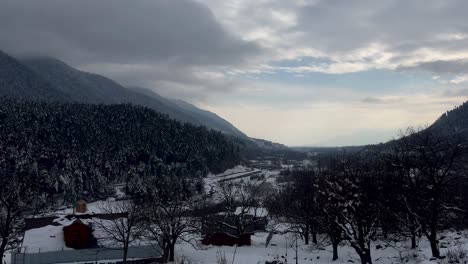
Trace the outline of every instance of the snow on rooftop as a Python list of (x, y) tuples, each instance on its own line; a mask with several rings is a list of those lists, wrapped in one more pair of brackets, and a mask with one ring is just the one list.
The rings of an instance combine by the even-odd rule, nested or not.
[(22, 246), (25, 253), (36, 253), (50, 251), (69, 250), (72, 249), (65, 246), (63, 232), (63, 225), (56, 226), (52, 225), (49, 225), (44, 227), (28, 230), (25, 233)]
[(22, 247), (25, 250), (29, 253), (34, 253), (64, 250), (74, 250), (65, 246), (63, 231), (63, 227), (71, 225), (75, 221), (81, 216), (88, 215), (92, 216), (88, 219), (80, 218), (83, 223), (92, 225), (94, 230), (93, 234), (102, 244), (109, 245), (109, 241), (106, 241), (104, 233), (99, 230), (98, 225), (96, 225), (96, 221), (103, 223), (113, 224), (111, 220), (105, 220), (91, 217), (96, 214), (104, 214), (108, 213), (105, 208), (109, 208), (114, 203), (122, 203), (127, 201), (106, 200), (108, 201), (99, 201), (88, 204), (86, 213), (74, 213), (73, 207), (57, 211), (51, 215), (56, 217), (50, 224), (42, 227), (29, 229), (25, 231)]

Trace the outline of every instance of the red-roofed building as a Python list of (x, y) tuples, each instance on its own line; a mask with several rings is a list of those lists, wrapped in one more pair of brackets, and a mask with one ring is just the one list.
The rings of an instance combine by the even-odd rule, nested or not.
[(70, 248), (79, 249), (89, 248), (91, 243), (92, 237), (92, 227), (88, 224), (83, 223), (79, 218), (71, 224), (67, 226), (63, 227), (65, 245)]

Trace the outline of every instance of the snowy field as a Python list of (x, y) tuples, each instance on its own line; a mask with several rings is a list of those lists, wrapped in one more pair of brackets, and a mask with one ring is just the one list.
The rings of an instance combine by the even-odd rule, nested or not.
[(209, 174), (205, 179), (205, 183), (208, 188), (220, 182), (231, 181), (239, 181), (245, 179), (249, 179), (250, 176), (259, 175), (264, 175), (267, 182), (274, 183), (277, 176), (279, 175), (280, 171), (263, 170), (251, 168), (240, 165), (219, 174)]
[[(267, 247), (266, 244), (268, 232), (259, 232), (252, 236), (252, 246), (234, 247), (205, 246), (198, 242), (194, 245), (184, 242), (177, 245), (176, 250), (176, 263), (193, 264), (213, 264), (222, 263), (218, 261), (223, 257), (227, 260), (226, 264), (263, 264), (267, 261), (278, 261), (278, 263), (335, 263), (339, 264), (346, 263), (360, 263), (359, 257), (352, 248), (348, 246), (346, 242), (342, 242), (339, 248), (339, 259), (332, 262), (332, 246), (319, 241), (319, 245), (305, 245), (301, 239), (297, 239), (293, 234), (275, 234)], [(395, 243), (391, 241), (374, 241), (371, 246), (373, 263), (386, 264), (418, 264), (449, 264), (468, 263), (468, 231), (459, 232), (453, 231), (439, 234), (440, 240), (441, 256), (449, 256), (439, 260), (431, 260), (431, 252), (429, 244), (423, 237), (420, 242), (417, 250), (410, 250), (408, 241)], [(215, 186), (221, 181), (229, 180), (238, 181), (249, 178), (252, 173), (258, 171), (265, 176), (265, 180), (275, 185), (279, 171), (258, 170), (242, 166), (238, 166), (223, 173), (216, 175), (209, 175), (205, 180), (207, 188)], [(103, 200), (88, 204), (88, 213), (100, 213), (104, 204)], [(68, 208), (55, 212), (59, 215), (65, 215), (73, 213), (72, 209)], [(45, 238), (38, 235), (35, 244), (47, 244)], [(452, 255), (459, 255), (464, 261), (453, 261)], [(7, 252), (5, 264), (10, 264), (10, 257)], [(202, 237), (196, 236), (193, 240), (200, 241)], [(278, 225), (274, 230), (281, 230)]]
[(229, 169), (222, 173), (218, 174), (209, 174), (207, 178), (205, 180), (207, 184), (211, 184), (213, 183), (232, 180), (236, 179), (240, 179), (261, 172), (261, 170), (250, 168), (243, 166), (239, 165), (231, 169)]
[[(332, 250), (331, 246), (327, 246), (321, 247), (304, 245), (302, 241), (298, 239), (298, 250), (297, 248), (298, 261), (296, 262), (296, 240), (294, 235), (274, 235), (268, 247), (264, 246), (268, 233), (256, 233), (252, 238), (252, 246), (238, 247), (196, 246), (186, 243), (178, 245), (176, 252), (177, 258), (176, 263), (206, 264), (217, 263), (220, 256), (225, 256), (227, 263), (244, 264), (263, 264), (267, 261), (279, 260), (282, 263), (294, 263), (360, 263), (359, 257), (352, 248), (343, 243), (339, 249), (339, 259), (332, 262)], [(450, 258), (431, 261), (431, 253), (429, 243), (421, 239), (418, 250), (409, 250), (408, 243), (398, 243), (379, 241), (375, 241), (372, 245), (372, 255), (373, 263), (384, 264), (401, 264), (405, 263), (414, 264), (419, 263), (423, 264), (464, 263), (468, 263), (468, 255), (465, 259), (465, 262), (451, 262)], [(464, 252), (468, 252), (468, 232), (444, 232), (441, 236), (440, 242), (442, 255), (446, 256), (449, 250), (453, 253)]]
[[(272, 239), (268, 247), (266, 247), (267, 232), (259, 232), (252, 236), (252, 246), (234, 247), (204, 246), (200, 244), (193, 245), (183, 242), (177, 245), (176, 252), (176, 263), (193, 264), (216, 264), (221, 256), (225, 256), (229, 264), (263, 264), (267, 261), (279, 260), (282, 263), (296, 263), (296, 237), (292, 234), (275, 234)], [(468, 263), (468, 231), (459, 232), (453, 231), (447, 231), (440, 234), (440, 242), (441, 252), (444, 257), (453, 254), (464, 255), (465, 262), (453, 262), (449, 257), (439, 260), (431, 260), (431, 253), (429, 243), (423, 239), (420, 241), (418, 249), (414, 250), (409, 250), (409, 242), (393, 243), (394, 242), (376, 241), (372, 242), (372, 258), (374, 263), (389, 264), (415, 264), (419, 263), (424, 264), (463, 264)], [(348, 246), (343, 242), (339, 248), (339, 259), (336, 261), (332, 261), (332, 251), (331, 246), (324, 246), (324, 243), (318, 242), (322, 246), (305, 245), (301, 239), (297, 239), (297, 247), (298, 263), (336, 263), (340, 264), (345, 263), (360, 263), (359, 258), (352, 248)], [(7, 264), (10, 264), (10, 257), (8, 252), (5, 259)], [(201, 237), (195, 238), (199, 241)]]

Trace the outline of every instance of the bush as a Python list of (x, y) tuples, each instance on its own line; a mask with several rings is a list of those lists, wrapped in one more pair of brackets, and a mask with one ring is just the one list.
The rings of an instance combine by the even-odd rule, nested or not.
[(403, 264), (406, 263), (420, 263), (424, 260), (423, 259), (419, 253), (420, 252), (414, 251), (416, 250), (412, 250), (406, 252), (400, 253), (399, 259), (399, 263)]
[(468, 254), (468, 250), (464, 248), (461, 245), (456, 248), (452, 248), (448, 250), (447, 255), (447, 263), (456, 264), (464, 264), (468, 263), (468, 257), (467, 259)]

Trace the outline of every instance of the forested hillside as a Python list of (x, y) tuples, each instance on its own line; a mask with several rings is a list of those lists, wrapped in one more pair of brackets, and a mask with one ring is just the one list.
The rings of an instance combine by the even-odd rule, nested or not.
[(12, 97), (27, 98), (38, 100), (58, 100), (67, 101), (71, 99), (60, 91), (56, 89), (48, 82), (45, 79), (38, 75), (29, 68), (8, 55), (0, 51), (0, 95)]
[(126, 105), (98, 105), (71, 103), (50, 103), (0, 98), (0, 177), (24, 173), (34, 176), (44, 194), (49, 198), (60, 197), (71, 200), (77, 197), (93, 198), (108, 194), (111, 183), (124, 182), (134, 178), (146, 176), (159, 177), (166, 175), (176, 175), (200, 178), (211, 172), (220, 172), (239, 163), (238, 148), (221, 133), (204, 127), (180, 123), (145, 107)]
[(179, 104), (172, 100), (165, 98), (154, 92), (148, 89), (140, 88), (127, 88), (113, 80), (97, 74), (85, 72), (74, 68), (59, 60), (52, 58), (37, 57), (33, 58), (22, 59), (20, 62), (31, 69), (35, 73), (43, 78), (57, 90), (66, 95), (76, 102), (112, 104), (125, 103), (129, 103), (146, 106), (179, 121), (191, 123), (197, 125), (202, 125), (229, 134), (242, 137), (247, 136), (227, 121), (220, 117), (210, 112), (196, 108), (187, 103), (183, 104)]
[(463, 133), (467, 133), (468, 129), (468, 102), (464, 102), (464, 103), (445, 113), (440, 116), (437, 121), (432, 124), (429, 129), (433, 129), (439, 131), (450, 130), (454, 130)]

